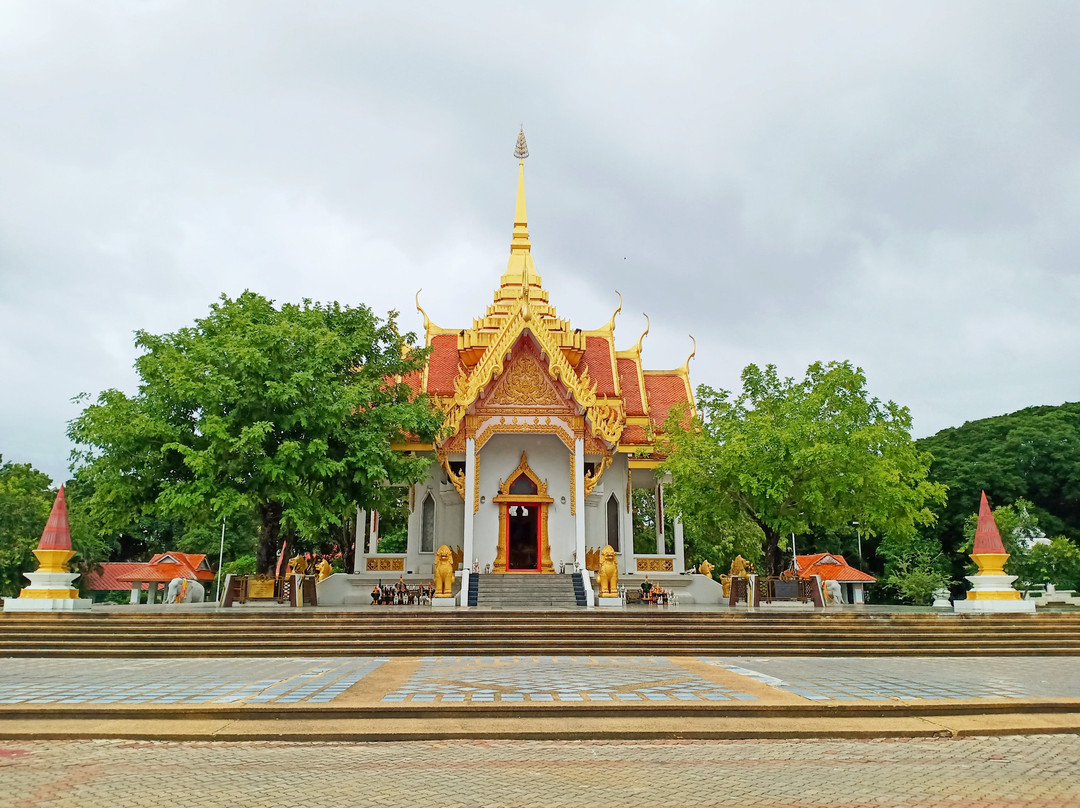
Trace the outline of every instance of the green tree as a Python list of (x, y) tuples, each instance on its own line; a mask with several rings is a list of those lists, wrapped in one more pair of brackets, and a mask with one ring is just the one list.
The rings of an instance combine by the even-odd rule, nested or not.
[(915, 536), (917, 527), (934, 520), (928, 505), (944, 502), (944, 487), (926, 480), (931, 456), (918, 450), (910, 437), (910, 414), (906, 408), (868, 396), (863, 371), (843, 362), (811, 365), (802, 381), (779, 378), (775, 367), (750, 365), (742, 371), (742, 392), (736, 394), (702, 385), (697, 392), (698, 417), (690, 419), (684, 410), (674, 409), (664, 427), (663, 447), (668, 456), (660, 471), (673, 474), (668, 503), (689, 523), (737, 524), (739, 519), (750, 520), (763, 533), (765, 569), (775, 576), (786, 566), (780, 552), (782, 538), (816, 529), (839, 530), (858, 520), (866, 538), (888, 532), (903, 539)]
[(356, 506), (380, 509), (389, 498), (386, 485), (413, 483), (425, 473), (428, 462), (391, 449), (408, 434), (418, 441), (432, 440), (442, 419), (425, 398), (415, 396), (401, 378), (421, 368), (427, 353), (408, 347), (415, 336), (398, 334), (395, 313), (381, 321), (369, 308), (305, 302), (278, 307), (256, 293), (246, 292), (234, 300), (224, 296), (194, 325), (164, 336), (137, 331), (139, 391), (133, 396), (107, 389), (70, 424), (68, 433), (77, 446), (73, 456), (93, 482), (92, 512), (105, 528), (121, 530), (145, 517), (199, 516), (204, 523), (220, 523), (220, 518), (255, 513), (260, 524), (256, 566), (261, 573), (271, 572), (284, 535), (321, 533)]
[[(33, 554), (40, 540), (57, 493), (50, 478), (29, 464), (0, 463), (0, 596), (15, 596), (28, 583), (22, 573), (34, 571), (39, 564)], [(78, 486), (68, 482), (66, 495), (72, 544), (76, 553), (71, 569), (83, 576), (76, 580), (76, 586), (84, 586), (87, 572), (95, 563), (108, 556), (108, 545), (92, 529), (85, 515), (86, 505)]]
[(21, 588), (29, 583), (22, 574), (34, 570), (38, 565), (32, 552), (37, 547), (49, 514), (55, 494), (49, 477), (29, 464), (0, 463), (0, 596), (16, 596)]
[(887, 599), (895, 599), (917, 605), (929, 605), (932, 601), (934, 592), (950, 585), (949, 573), (950, 569), (949, 561), (942, 551), (939, 543), (932, 537), (924, 535), (894, 539), (889, 533), (882, 537), (878, 552), (879, 556), (884, 559), (884, 572), (881, 581), (884, 587), (880, 597)]
[(938, 520), (931, 528), (952, 560), (954, 578), (963, 575), (968, 563), (963, 547), (966, 537), (965, 523), (979, 503), (980, 491), (985, 490), (994, 501), (1007, 505), (1023, 498), (1030, 502), (1028, 509), (1048, 535), (1064, 534), (1074, 542), (1080, 541), (1080, 403), (1067, 403), (1062, 405), (1031, 407), (1009, 414), (968, 422), (959, 427), (946, 429), (918, 441), (919, 449), (933, 454), (930, 479), (948, 486), (950, 500), (937, 508)]

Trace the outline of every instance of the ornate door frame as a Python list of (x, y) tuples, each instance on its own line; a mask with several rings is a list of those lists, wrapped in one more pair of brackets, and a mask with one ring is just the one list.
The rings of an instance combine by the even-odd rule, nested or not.
[[(543, 481), (529, 468), (526, 452), (523, 452), (519, 464), (506, 479), (499, 482), (499, 494), (491, 500), (499, 507), (499, 534), (497, 554), (493, 567), (494, 573), (506, 573), (508, 553), (508, 508), (512, 505), (532, 505), (538, 508), (538, 523), (540, 558), (540, 567), (538, 574), (554, 573), (548, 536), (548, 508), (555, 500), (547, 494), (547, 481)], [(510, 494), (510, 487), (522, 475), (528, 478), (536, 488), (537, 494)]]

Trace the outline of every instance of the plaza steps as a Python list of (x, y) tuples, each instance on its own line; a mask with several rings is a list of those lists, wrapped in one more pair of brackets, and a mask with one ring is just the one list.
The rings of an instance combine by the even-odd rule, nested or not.
[(11, 613), (0, 614), (0, 657), (143, 657), (517, 655), (879, 656), (1080, 655), (1080, 613), (1054, 613), (1034, 615), (837, 614), (664, 611), (654, 610), (607, 612), (580, 609), (527, 611), (475, 610), (436, 613), (395, 607), (349, 612), (320, 609), (295, 610), (271, 607), (234, 610), (140, 611), (59, 615)]
[[(568, 575), (507, 574), (483, 574), (470, 576), (470, 588), (476, 579), (475, 599), (471, 588), (469, 594), (470, 604), (485, 608), (510, 609), (544, 608), (548, 607), (569, 608), (585, 605), (583, 588), (580, 574)], [(579, 587), (581, 600), (577, 597)]]

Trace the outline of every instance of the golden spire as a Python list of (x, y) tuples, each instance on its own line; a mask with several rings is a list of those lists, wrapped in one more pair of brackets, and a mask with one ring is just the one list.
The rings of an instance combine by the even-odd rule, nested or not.
[(535, 269), (531, 255), (531, 247), (528, 230), (524, 178), (524, 160), (529, 154), (522, 126), (519, 133), (514, 153), (519, 162), (519, 171), (513, 232), (511, 243), (511, 251), (506, 272), (500, 281), (501, 295), (514, 298), (519, 297), (522, 286), (526, 284), (535, 287), (541, 287), (541, 280)]
[(519, 173), (516, 202), (513, 235), (511, 245), (511, 254), (520, 252), (529, 253), (531, 248), (527, 226), (527, 219), (524, 180), (524, 161), (529, 155), (522, 126), (519, 132), (514, 154), (519, 161)]

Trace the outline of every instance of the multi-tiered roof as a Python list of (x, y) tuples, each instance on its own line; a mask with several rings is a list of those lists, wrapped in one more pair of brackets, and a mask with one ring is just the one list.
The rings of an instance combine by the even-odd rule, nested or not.
[(631, 348), (620, 351), (615, 348), (615, 321), (622, 304), (603, 327), (591, 330), (574, 329), (568, 320), (559, 318), (534, 264), (528, 232), (524, 183), (524, 158), (529, 156), (522, 131), (514, 154), (520, 160), (514, 225), (508, 266), (484, 315), (473, 320), (471, 328), (447, 329), (434, 325), (417, 302), (417, 308), (424, 317), (425, 345), (432, 349), (427, 367), (404, 380), (416, 391), (431, 394), (447, 414), (446, 443), (459, 433), (466, 415), (499, 377), (522, 334), (529, 332), (538, 345), (550, 378), (561, 383), (586, 420), (591, 437), (610, 449), (651, 455), (655, 434), (677, 402), (694, 407), (688, 372), (690, 357), (682, 367), (667, 371), (644, 370), (641, 362), (642, 344), (648, 328)]

